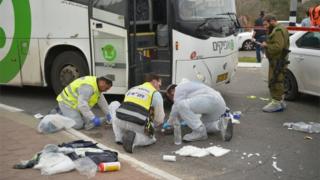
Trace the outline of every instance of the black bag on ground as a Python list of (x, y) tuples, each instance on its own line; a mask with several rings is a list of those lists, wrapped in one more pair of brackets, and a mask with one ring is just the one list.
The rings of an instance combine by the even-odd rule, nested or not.
[(59, 146), (59, 147), (63, 147), (78, 148), (85, 148), (89, 147), (92, 148), (96, 148), (101, 149), (97, 147), (97, 143), (93, 143), (92, 141), (79, 140), (75, 140), (77, 141), (73, 141), (68, 143), (63, 143), (60, 145)]
[(101, 153), (95, 152), (87, 152), (86, 151), (85, 156), (88, 157), (96, 163), (97, 165), (102, 162), (117, 162), (118, 160), (118, 153), (113, 151), (107, 150), (103, 150), (105, 151)]

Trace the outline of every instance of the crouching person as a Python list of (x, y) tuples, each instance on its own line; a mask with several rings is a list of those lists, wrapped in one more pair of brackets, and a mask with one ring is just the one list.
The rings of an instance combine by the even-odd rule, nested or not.
[(57, 96), (56, 100), (58, 101), (59, 107), (63, 115), (72, 119), (77, 123), (72, 128), (78, 129), (82, 129), (83, 127), (87, 130), (92, 129), (92, 128), (101, 124), (101, 119), (92, 112), (91, 109), (97, 103), (106, 116), (106, 120), (111, 119), (109, 111), (108, 104), (105, 98), (101, 93), (109, 90), (112, 86), (112, 80), (106, 76), (100, 77), (98, 78), (94, 76), (85, 76), (77, 79), (72, 82), (62, 90), (62, 92)]
[(139, 146), (144, 146), (152, 144), (156, 142), (155, 136), (153, 133), (154, 129), (154, 125), (157, 126), (161, 125), (165, 116), (163, 106), (163, 100), (161, 95), (159, 91), (161, 84), (161, 80), (159, 76), (155, 74), (149, 74), (146, 79), (146, 82), (141, 85), (132, 88), (126, 93), (124, 101), (121, 105), (116, 111), (116, 116), (113, 120), (112, 124), (116, 143), (122, 144), (125, 151), (131, 153), (133, 152), (134, 147)]
[(163, 127), (165, 128), (173, 125), (175, 120), (184, 120), (188, 127), (192, 129), (192, 132), (183, 136), (183, 140), (188, 142), (192, 141), (203, 140), (207, 139), (207, 133), (213, 133), (220, 132), (223, 141), (230, 141), (233, 133), (233, 129), (232, 122), (230, 118), (224, 118), (224, 115), (227, 109), (225, 102), (223, 98), (220, 93), (200, 82), (194, 81), (185, 80), (176, 87), (175, 86), (174, 97), (174, 103), (172, 109), (170, 113), (169, 120), (165, 123)]

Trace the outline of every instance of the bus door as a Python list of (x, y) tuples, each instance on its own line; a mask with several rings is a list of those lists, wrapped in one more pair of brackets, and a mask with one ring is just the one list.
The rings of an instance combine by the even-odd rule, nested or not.
[(96, 76), (100, 76), (107, 75), (113, 79), (113, 86), (110, 91), (111, 93), (116, 94), (123, 94), (127, 91), (128, 87), (128, 67), (127, 32), (125, 28), (126, 0), (120, 0), (116, 1), (108, 0), (95, 0), (90, 6), (90, 17), (91, 48), (92, 56), (92, 65)]

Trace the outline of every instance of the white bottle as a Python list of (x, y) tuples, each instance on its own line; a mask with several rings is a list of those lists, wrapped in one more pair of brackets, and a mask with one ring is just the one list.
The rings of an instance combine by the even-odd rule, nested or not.
[(174, 124), (174, 142), (176, 145), (180, 145), (182, 142), (181, 131), (181, 127), (180, 122), (176, 117)]

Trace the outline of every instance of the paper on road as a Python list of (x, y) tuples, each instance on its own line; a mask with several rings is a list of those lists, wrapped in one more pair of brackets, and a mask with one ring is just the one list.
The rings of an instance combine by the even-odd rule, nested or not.
[(175, 154), (177, 154), (181, 156), (201, 157), (202, 157), (206, 156), (210, 154), (216, 157), (220, 157), (230, 152), (230, 151), (231, 150), (216, 146), (212, 146), (207, 148), (199, 148), (194, 146), (188, 145), (187, 145), (176, 151)]

